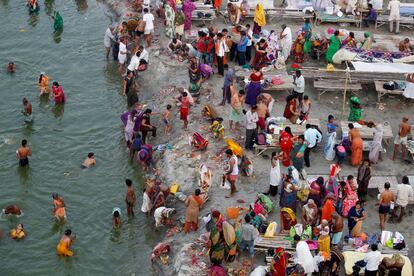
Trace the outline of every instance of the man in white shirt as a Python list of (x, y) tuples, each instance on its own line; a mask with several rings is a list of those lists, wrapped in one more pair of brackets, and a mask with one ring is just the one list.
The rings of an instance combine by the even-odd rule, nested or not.
[(322, 141), (322, 136), (320, 132), (309, 124), (306, 125), (306, 130), (304, 133), (304, 137), (307, 144), (304, 154), (304, 158), (305, 164), (306, 167), (310, 167), (310, 153), (312, 149), (316, 147), (318, 143)]
[(139, 51), (137, 51), (131, 58), (130, 62), (127, 68), (128, 71), (133, 71), (135, 73), (136, 73), (135, 71), (138, 70), (140, 58), (139, 57)]
[(407, 176), (403, 176), (402, 180), (402, 184), (398, 184), (397, 187), (397, 194), (396, 205), (394, 209), (393, 210), (391, 218), (393, 219), (396, 215), (398, 208), (402, 208), (397, 222), (401, 222), (405, 213), (405, 209), (409, 202), (409, 198), (414, 196), (414, 192), (412, 187), (409, 182), (409, 180)]
[(154, 16), (149, 12), (148, 8), (145, 8), (144, 11), (143, 22), (144, 20), (145, 24), (144, 35), (147, 42), (147, 47), (151, 47), (152, 35), (152, 34), (154, 31), (154, 25), (153, 20), (154, 22)]
[(391, 0), (388, 5), (388, 10), (390, 10), (389, 21), (389, 28), (391, 33), (393, 32), (394, 28), (394, 21), (396, 25), (395, 32), (397, 35), (399, 32), (399, 27), (400, 21), (399, 23), (400, 17), (400, 1), (398, 0)]
[(282, 54), (284, 58), (285, 61), (285, 63), (288, 58), (290, 54), (292, 46), (292, 34), (291, 29), (284, 24), (282, 26), (282, 31), (280, 35), (280, 38), (282, 50)]
[(367, 263), (365, 267), (365, 276), (376, 276), (378, 272), (378, 268), (380, 264), (382, 259), (381, 252), (377, 251), (378, 247), (377, 244), (372, 244), (371, 247), (371, 251), (366, 254), (364, 260)]
[(228, 48), (222, 33), (218, 33), (216, 38), (215, 47), (215, 51), (217, 58), (218, 69), (218, 73), (222, 78), (224, 75), (224, 55), (225, 57), (227, 50), (228, 52)]
[(251, 54), (253, 43), (252, 39), (253, 35), (253, 32), (251, 28), (250, 24), (246, 24), (246, 28), (245, 31), (248, 38), (248, 42), (246, 48), (246, 60), (249, 64), (251, 59)]
[(106, 49), (106, 60), (107, 58), (108, 60), (111, 47), (112, 41), (116, 40), (113, 34), (114, 28), (113, 26), (109, 26), (106, 31), (105, 33), (104, 40), (104, 45)]
[(300, 70), (296, 70), (295, 74), (293, 77), (293, 82), (294, 86), (293, 95), (296, 95), (298, 99), (299, 103), (301, 103), (305, 89), (305, 80), (303, 76), (302, 77), (301, 72)]
[(253, 105), (250, 110), (246, 112), (246, 133), (245, 148), (248, 149), (253, 149), (253, 143), (256, 137), (257, 122), (259, 120), (257, 112), (257, 106)]

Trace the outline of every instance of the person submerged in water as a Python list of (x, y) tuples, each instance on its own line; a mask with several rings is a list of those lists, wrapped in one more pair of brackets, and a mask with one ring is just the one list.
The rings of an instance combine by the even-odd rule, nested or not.
[(132, 181), (130, 179), (126, 179), (125, 182), (126, 182), (127, 190), (125, 200), (127, 207), (127, 212), (128, 216), (134, 216), (134, 208), (136, 201), (136, 196), (132, 185)]
[(112, 224), (114, 229), (118, 229), (120, 228), (122, 224), (121, 217), (121, 212), (120, 208), (117, 207), (116, 209), (115, 207), (112, 213), (113, 215), (112, 220)]
[(72, 232), (70, 229), (66, 229), (56, 248), (58, 257), (59, 256), (66, 256), (70, 257), (74, 255), (73, 251), (70, 250), (70, 248), (75, 238), (76, 237), (72, 236)]
[(45, 72), (41, 72), (39, 76), (38, 82), (39, 92), (40, 90), (40, 95), (47, 94), (51, 93), (50, 92), (49, 82), (49, 78), (46, 74)]
[(23, 108), (22, 113), (24, 116), (24, 120), (26, 123), (30, 123), (33, 122), (32, 109), (32, 104), (24, 97), (22, 101), (23, 105)]
[(22, 167), (29, 165), (29, 161), (28, 156), (31, 156), (32, 153), (30, 149), (27, 145), (27, 140), (25, 139), (23, 139), (21, 143), (22, 146), (16, 151), (16, 156), (19, 161), (19, 165)]
[(15, 73), (16, 67), (14, 63), (15, 62), (9, 62), (7, 66), (7, 72), (13, 74), (11, 73)]
[(3, 210), (3, 213), (7, 215), (14, 215), (18, 216), (22, 215), (22, 211), (21, 210), (18, 206), (14, 205), (10, 205), (6, 206)]
[(56, 219), (60, 221), (66, 220), (65, 203), (62, 197), (60, 197), (57, 193), (53, 193), (52, 195), (54, 207), (53, 213)]
[(92, 166), (96, 165), (96, 160), (94, 156), (94, 153), (93, 152), (89, 152), (86, 159), (85, 160), (82, 165), (82, 168), (90, 168), (88, 167)]
[(10, 232), (10, 236), (12, 239), (19, 240), (24, 238), (25, 237), (25, 233), (23, 228), (23, 224), (18, 224), (14, 230), (13, 228)]

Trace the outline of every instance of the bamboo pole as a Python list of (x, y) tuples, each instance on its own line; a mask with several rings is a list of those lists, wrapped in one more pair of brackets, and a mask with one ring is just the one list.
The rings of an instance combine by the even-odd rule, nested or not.
[(341, 118), (342, 120), (344, 119), (345, 107), (346, 97), (347, 93), (347, 89), (348, 83), (350, 80), (350, 70), (348, 64), (347, 67), (345, 74), (346, 75), (345, 82), (343, 97), (342, 110)]

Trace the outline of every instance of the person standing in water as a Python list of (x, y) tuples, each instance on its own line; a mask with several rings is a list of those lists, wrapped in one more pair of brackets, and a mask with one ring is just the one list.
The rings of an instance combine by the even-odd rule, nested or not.
[(91, 166), (96, 165), (96, 160), (94, 156), (94, 153), (93, 152), (89, 152), (86, 159), (85, 160), (82, 165), (83, 168), (89, 168)]
[(144, 8), (144, 11), (143, 20), (145, 23), (144, 35), (147, 43), (147, 48), (151, 47), (152, 38), (152, 34), (154, 31), (154, 25), (153, 20), (154, 22), (154, 17), (149, 11), (147, 8)]
[(62, 88), (58, 82), (53, 82), (52, 89), (53, 94), (54, 96), (55, 104), (64, 104), (66, 102), (66, 98)]
[(29, 165), (29, 161), (28, 156), (31, 156), (32, 153), (30, 148), (27, 145), (27, 140), (25, 139), (23, 139), (21, 143), (21, 147), (16, 151), (16, 156), (19, 161), (19, 165), (22, 167)]
[(55, 217), (58, 221), (62, 221), (66, 220), (65, 203), (62, 197), (60, 197), (57, 193), (53, 193), (52, 195), (54, 207), (53, 213)]
[(128, 216), (134, 216), (134, 208), (136, 201), (136, 196), (132, 185), (132, 181), (130, 179), (126, 179), (125, 182), (126, 182), (127, 190), (125, 200), (127, 207), (127, 212)]
[(122, 224), (121, 217), (121, 212), (120, 208), (116, 207), (115, 209), (114, 207), (112, 214), (113, 214), (112, 221), (113, 229), (118, 229), (120, 228)]
[(24, 116), (24, 121), (27, 123), (31, 123), (33, 121), (32, 110), (32, 104), (26, 99), (28, 98), (23, 98), (22, 103), (23, 101), (23, 108), (22, 112)]
[(57, 254), (59, 256), (66, 256), (70, 257), (74, 255), (73, 251), (70, 250), (70, 248), (73, 242), (74, 242), (75, 236), (72, 236), (72, 232), (70, 229), (66, 229), (56, 248)]
[(46, 74), (45, 72), (41, 72), (39, 76), (38, 83), (40, 94), (40, 96), (44, 94), (48, 94), (50, 93), (49, 82), (49, 78)]

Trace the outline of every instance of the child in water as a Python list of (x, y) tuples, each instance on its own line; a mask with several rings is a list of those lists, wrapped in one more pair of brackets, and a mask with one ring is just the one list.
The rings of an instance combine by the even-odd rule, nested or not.
[(15, 64), (13, 63), (15, 62), (9, 62), (7, 66), (7, 69), (8, 73), (12, 73), (11, 74), (15, 72), (16, 68)]
[(165, 131), (164, 130), (165, 135), (169, 135), (171, 132), (170, 114), (170, 112), (172, 107), (169, 103), (166, 108), (166, 110), (163, 115), (163, 122), (166, 126)]
[(121, 220), (121, 212), (120, 208), (116, 207), (117, 208), (114, 208), (112, 213), (113, 215), (112, 220), (112, 224), (114, 229), (118, 229), (120, 228), (122, 223)]
[(83, 163), (82, 166), (82, 168), (89, 168), (91, 166), (96, 165), (96, 160), (94, 156), (94, 153), (93, 152), (89, 152), (87, 157)]

